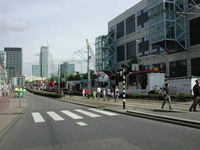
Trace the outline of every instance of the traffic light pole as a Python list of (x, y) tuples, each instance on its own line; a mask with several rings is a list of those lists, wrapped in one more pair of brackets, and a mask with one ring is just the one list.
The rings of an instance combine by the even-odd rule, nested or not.
[(126, 98), (126, 94), (125, 90), (126, 86), (126, 79), (125, 72), (125, 68), (123, 68), (123, 109), (125, 109)]

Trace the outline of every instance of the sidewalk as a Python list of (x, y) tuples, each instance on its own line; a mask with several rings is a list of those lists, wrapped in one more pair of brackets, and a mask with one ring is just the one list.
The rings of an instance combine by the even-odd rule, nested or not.
[[(189, 112), (189, 108), (192, 103), (192, 101), (182, 102), (172, 101), (172, 104), (173, 110), (169, 110), (169, 104), (166, 102), (164, 109), (160, 109), (163, 101), (161, 100), (150, 100), (130, 99), (126, 99), (126, 104), (125, 102), (126, 109), (123, 109), (123, 99), (119, 99), (118, 102), (114, 102), (114, 100), (113, 99), (109, 101), (103, 101), (102, 97), (99, 101), (96, 99), (89, 98), (78, 96), (73, 96), (73, 98), (71, 98), (67, 95), (63, 98), (60, 100), (81, 105), (93, 107), (102, 107), (106, 110), (117, 112), (125, 114), (130, 115), (146, 118), (155, 120), (167, 122), (181, 125), (193, 127), (200, 129), (200, 106), (197, 106), (197, 111), (199, 111), (199, 112)], [(186, 123), (188, 124), (190, 125), (186, 125)]]
[(21, 98), (19, 104), (19, 98), (13, 98), (12, 95), (11, 95), (4, 97), (0, 97), (0, 138), (13, 126), (20, 117), (25, 111), (27, 107), (27, 102), (25, 98)]

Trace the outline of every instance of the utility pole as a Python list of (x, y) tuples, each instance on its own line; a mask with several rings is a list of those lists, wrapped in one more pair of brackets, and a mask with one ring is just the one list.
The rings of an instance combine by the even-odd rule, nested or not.
[(87, 65), (88, 79), (87, 88), (88, 86), (88, 98), (90, 98), (91, 92), (91, 85), (90, 72), (89, 64), (91, 56), (90, 58), (90, 46), (87, 39), (86, 38), (86, 42), (88, 51), (88, 56)]
[(60, 94), (60, 65), (58, 63), (58, 94)]

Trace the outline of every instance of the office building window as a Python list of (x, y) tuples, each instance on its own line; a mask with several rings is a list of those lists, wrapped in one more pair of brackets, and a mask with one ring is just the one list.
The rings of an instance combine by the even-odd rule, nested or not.
[(200, 44), (200, 39), (199, 41), (200, 37), (200, 33), (199, 35), (200, 31), (200, 17), (192, 20), (190, 20), (190, 44), (193, 45)]
[(135, 15), (133, 15), (129, 17), (126, 19), (126, 33), (127, 35), (131, 33), (135, 32)]
[(195, 59), (191, 59), (191, 72), (192, 76), (200, 76), (200, 67), (199, 66), (200, 62), (200, 58), (193, 58)]
[(180, 60), (182, 61), (177, 61), (171, 62), (169, 63), (170, 69), (170, 77), (176, 77), (183, 76), (187, 76), (187, 61), (185, 60)]
[(150, 54), (149, 47), (149, 39), (147, 35), (146, 37), (144, 37), (138, 40), (139, 42), (139, 56), (145, 56)]
[(127, 60), (129, 60), (135, 57), (136, 57), (136, 42), (134, 41), (127, 43), (126, 46), (127, 51), (126, 56)]
[(118, 24), (117, 25), (117, 39), (123, 37), (124, 35), (124, 21), (123, 21)]
[(143, 11), (139, 11), (137, 14), (137, 30), (141, 30), (140, 29), (145, 27), (148, 26), (148, 8), (144, 8), (146, 9), (143, 9)]
[(124, 45), (117, 47), (117, 62), (124, 61), (125, 59), (125, 49)]

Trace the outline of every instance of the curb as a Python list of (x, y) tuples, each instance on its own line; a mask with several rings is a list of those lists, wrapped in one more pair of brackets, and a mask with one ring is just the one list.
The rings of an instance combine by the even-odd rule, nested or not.
[[(140, 111), (126, 110), (125, 112), (111, 109), (107, 108), (102, 109), (104, 110), (119, 113), (121, 114), (133, 116), (143, 118), (157, 121), (169, 123), (177, 125), (186, 126), (184, 127), (189, 127), (197, 129), (200, 129), (200, 121), (191, 120), (187, 119), (183, 119), (167, 116), (152, 114), (141, 112)], [(74, 102), (66, 100), (64, 100), (56, 99), (59, 101), (65, 102), (78, 105), (89, 107), (96, 108), (98, 107), (96, 106), (84, 103)], [(163, 110), (161, 111), (172, 112), (179, 113), (183, 113), (183, 111), (175, 110)], [(153, 111), (160, 111), (160, 109), (153, 109)]]
[(27, 100), (26, 98), (27, 103), (26, 107), (24, 107), (23, 111), (20, 113), (2, 113), (0, 114), (7, 115), (15, 115), (17, 116), (13, 118), (5, 128), (4, 127), (0, 133), (0, 139), (3, 139), (4, 138), (6, 133), (8, 133), (11, 128), (15, 125), (25, 112), (29, 109), (29, 105)]
[(137, 111), (128, 110), (127, 109), (126, 114), (138, 117), (149, 119), (162, 122), (170, 123), (183, 126), (188, 127), (199, 129), (200, 129), (200, 121), (196, 121), (187, 119), (183, 119), (172, 117), (160, 115), (151, 114)]

